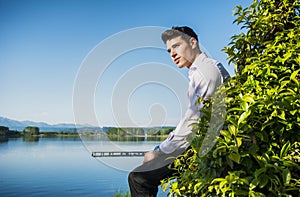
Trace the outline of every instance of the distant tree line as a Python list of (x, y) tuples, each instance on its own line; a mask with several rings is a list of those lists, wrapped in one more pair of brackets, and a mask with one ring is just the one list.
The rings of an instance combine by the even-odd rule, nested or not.
[(40, 133), (40, 131), (38, 127), (34, 127), (30, 126), (26, 127), (23, 131), (10, 130), (9, 127), (4, 126), (0, 126), (0, 136), (5, 137), (15, 137), (26, 136), (30, 136), (39, 135)]
[(147, 130), (147, 135), (152, 136), (160, 136), (167, 135), (172, 131), (175, 129), (172, 127), (168, 127), (166, 128), (151, 128)]
[(9, 128), (4, 126), (0, 126), (0, 137), (11, 137), (18, 136), (16, 137), (20, 136), (20, 132), (16, 131), (9, 130)]
[(0, 126), (0, 137), (17, 137), (40, 136), (51, 136), (68, 135), (78, 135), (78, 133), (76, 132), (60, 131), (62, 132), (50, 132), (52, 131), (46, 132), (40, 132), (40, 131), (39, 127), (29, 126), (25, 127), (22, 131), (10, 130), (9, 127), (4, 126)]
[(144, 135), (145, 133), (145, 132), (143, 128), (118, 128), (112, 127), (108, 129), (107, 134), (107, 135), (111, 136), (115, 135), (120, 136), (133, 135), (131, 136)]
[(29, 127), (26, 127), (23, 131), (24, 135), (31, 135), (31, 136), (35, 135), (39, 135), (40, 133), (40, 129), (37, 127), (27, 126)]
[[(128, 137), (132, 137), (145, 136), (146, 133), (147, 135), (148, 136), (161, 136), (168, 135), (174, 128), (171, 127), (153, 128), (146, 129), (142, 128), (125, 128), (109, 127), (111, 128), (107, 128), (106, 134), (111, 137), (115, 136), (122, 137), (126, 136)], [(0, 136), (3, 137), (15, 137), (42, 136), (48, 136), (52, 137), (54, 136), (69, 135), (73, 136), (76, 135), (80, 135), (76, 132), (62, 131), (58, 132), (54, 131), (45, 132), (45, 131), (41, 132), (39, 127), (29, 126), (25, 127), (22, 131), (10, 130), (9, 127), (4, 126), (0, 126)], [(89, 132), (86, 128), (84, 134), (91, 134), (89, 135), (95, 134), (94, 131), (99, 134), (103, 134), (97, 130), (92, 130)]]
[(107, 135), (110, 136), (116, 135), (117, 136), (141, 136), (146, 134), (149, 136), (158, 136), (167, 135), (172, 131), (175, 129), (173, 127), (159, 128), (150, 128), (145, 131), (145, 129), (141, 128), (116, 128), (112, 127), (107, 130)]

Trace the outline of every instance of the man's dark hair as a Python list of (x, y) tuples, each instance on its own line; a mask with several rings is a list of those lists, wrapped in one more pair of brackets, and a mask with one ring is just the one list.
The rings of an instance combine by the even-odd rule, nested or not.
[(172, 28), (163, 32), (161, 37), (162, 37), (163, 42), (165, 43), (169, 40), (174, 38), (180, 36), (186, 41), (188, 42), (190, 39), (192, 37), (196, 39), (198, 42), (198, 37), (196, 33), (190, 27), (184, 26), (180, 27), (176, 26), (173, 26)]

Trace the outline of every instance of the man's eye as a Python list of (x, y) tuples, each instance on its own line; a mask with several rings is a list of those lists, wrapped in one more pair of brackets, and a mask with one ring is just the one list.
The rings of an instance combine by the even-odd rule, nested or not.
[(166, 51), (169, 53), (172, 51), (169, 49)]
[(180, 47), (179, 46), (179, 44), (175, 44), (171, 47), (174, 48)]

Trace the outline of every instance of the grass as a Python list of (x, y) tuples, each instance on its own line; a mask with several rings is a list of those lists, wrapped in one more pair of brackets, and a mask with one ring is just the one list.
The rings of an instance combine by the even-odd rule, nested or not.
[(119, 191), (118, 191), (113, 195), (111, 196), (114, 197), (131, 197), (130, 193), (131, 192), (127, 191), (124, 193), (123, 193)]

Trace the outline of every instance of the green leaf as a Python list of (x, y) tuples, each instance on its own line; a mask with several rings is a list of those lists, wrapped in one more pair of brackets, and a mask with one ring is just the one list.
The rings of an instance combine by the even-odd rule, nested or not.
[(262, 188), (266, 186), (269, 181), (269, 177), (268, 176), (263, 174), (263, 176), (262, 174), (259, 178), (259, 187)]
[(242, 138), (236, 138), (237, 147), (240, 147), (242, 143)]
[(280, 152), (280, 158), (283, 158), (285, 155), (286, 157), (286, 155), (290, 148), (290, 142), (288, 142), (284, 144)]
[(260, 174), (266, 172), (266, 167), (263, 167), (259, 169), (254, 172), (254, 174), (255, 178), (258, 178)]
[(298, 73), (300, 70), (300, 69), (295, 71), (291, 74), (290, 79), (293, 81), (297, 84), (298, 87), (299, 85), (299, 80), (296, 78)]
[(247, 95), (243, 97), (243, 100), (248, 103), (254, 103), (255, 101), (253, 98), (253, 96)]
[(257, 187), (259, 183), (259, 180), (255, 178), (255, 179), (252, 180), (250, 184), (250, 189), (253, 189)]
[(228, 157), (233, 161), (237, 163), (240, 163), (240, 154), (238, 153), (230, 153), (230, 155)]
[(244, 112), (243, 112), (240, 117), (238, 121), (238, 125), (241, 125), (239, 124), (243, 122), (244, 121), (245, 121), (246, 118), (251, 114), (251, 110), (249, 110)]
[(271, 76), (276, 79), (278, 79), (278, 76), (274, 73), (270, 73), (270, 77)]
[(226, 130), (222, 130), (221, 129), (220, 134), (225, 137), (230, 139), (231, 137), (230, 133), (228, 133), (230, 132)]
[(281, 119), (286, 120), (285, 116), (285, 112), (283, 110), (280, 115), (278, 117)]
[(286, 169), (284, 169), (282, 174), (283, 178), (284, 185), (286, 185), (290, 183), (291, 177), (291, 173), (287, 167)]
[(255, 154), (259, 149), (260, 148), (256, 145), (258, 144), (252, 144), (249, 149), (249, 151), (251, 154)]
[(296, 115), (294, 114), (299, 110), (297, 109), (290, 111), (291, 116), (292, 115)]
[(240, 103), (241, 108), (242, 106), (243, 111), (247, 111), (248, 109), (248, 103), (244, 101)]
[(232, 169), (234, 165), (232, 160), (227, 157), (226, 156), (226, 161), (227, 163), (230, 167)]
[(229, 131), (231, 135), (236, 136), (237, 134), (237, 128), (235, 126), (231, 125), (228, 126), (228, 131)]
[(280, 82), (281, 86), (280, 88), (282, 88), (282, 89), (291, 82), (288, 80), (284, 80), (286, 81), (282, 81)]

